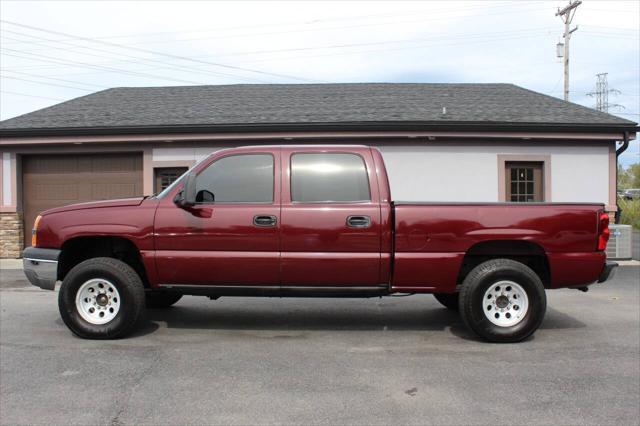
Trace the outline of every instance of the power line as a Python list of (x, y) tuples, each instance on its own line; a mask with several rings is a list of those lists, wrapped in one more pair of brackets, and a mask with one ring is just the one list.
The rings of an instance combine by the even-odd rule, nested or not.
[(0, 93), (4, 93), (5, 94), (21, 96), (34, 98), (38, 98), (50, 100), (63, 102), (67, 100), (64, 99), (56, 98), (42, 96), (38, 95), (34, 95), (16, 92), (10, 91), (0, 90)]
[(385, 52), (392, 51), (411, 50), (435, 45), (438, 47), (443, 47), (472, 44), (479, 44), (493, 42), (508, 41), (534, 38), (538, 38), (539, 34), (534, 35), (527, 35), (506, 37), (469, 41), (461, 41), (450, 43), (440, 43), (436, 41), (425, 42), (414, 46), (377, 49), (371, 49), (331, 53), (310, 55), (278, 57), (265, 59), (252, 60), (237, 62), (240, 63), (255, 63), (271, 61), (288, 60), (313, 58), (324, 57), (362, 54), (367, 53)]
[[(354, 51), (320, 54), (311, 55), (293, 56), (294, 57), (288, 56), (284, 57), (245, 61), (244, 62), (254, 63), (259, 62), (270, 62), (282, 60), (292, 60), (312, 58), (349, 55), (352, 55), (364, 53), (369, 53), (393, 51), (406, 50), (411, 50), (422, 47), (433, 45), (434, 41), (427, 43), (423, 43), (417, 46), (391, 48), (379, 49), (371, 49)], [(500, 38), (502, 39), (496, 39), (472, 41), (463, 41), (455, 43), (450, 43), (446, 44), (438, 43), (438, 47), (462, 45), (467, 44), (474, 44), (491, 42), (508, 41), (520, 39), (524, 39), (538, 37), (538, 35), (525, 35), (527, 36)], [(138, 70), (141, 71), (148, 68), (143, 68)], [(131, 63), (135, 61), (127, 61)]]
[(267, 75), (274, 77), (290, 79), (308, 82), (319, 82), (316, 80), (308, 79), (285, 74), (274, 73), (247, 68), (195, 59), (184, 56), (165, 53), (151, 50), (132, 47), (116, 43), (97, 40), (93, 40), (87, 37), (77, 36), (62, 32), (49, 30), (43, 28), (12, 22), (13, 21), (0, 20), (0, 22), (24, 28), (68, 37), (72, 37), (76, 39), (104, 45), (126, 49), (154, 55), (164, 56), (169, 58), (193, 62), (230, 69)]
[[(218, 35), (202, 37), (195, 37), (172, 40), (160, 40), (135, 43), (133, 45), (168, 43), (177, 43), (207, 40), (235, 38), (233, 39), (259, 36), (280, 35), (295, 33), (311, 32), (331, 30), (342, 29), (348, 29), (368, 27), (414, 23), (420, 23), (432, 21), (436, 21), (440, 22), (447, 19), (440, 17), (431, 17), (401, 21), (393, 21), (374, 23), (359, 24), (355, 25), (318, 28), (310, 28), (294, 30), (277, 31), (257, 33), (252, 33), (225, 35)], [(458, 19), (468, 17), (479, 16), (477, 15), (456, 15), (449, 19)], [(519, 13), (524, 11), (547, 10), (547, 9), (536, 8), (534, 9), (527, 9), (516, 11)], [(481, 16), (490, 16), (501, 15), (505, 13), (497, 13), (493, 14), (485, 14)]]
[(392, 40), (375, 42), (356, 43), (352, 43), (332, 45), (280, 49), (249, 51), (223, 54), (218, 56), (224, 57), (249, 55), (269, 53), (277, 53), (297, 51), (319, 50), (326, 49), (358, 47), (380, 45), (391, 44), (416, 43), (426, 41), (437, 41), (453, 39), (468, 39), (497, 36), (518, 35), (522, 35), (522, 33), (547, 31), (551, 27), (543, 27), (541, 28), (536, 28), (520, 30), (495, 32), (468, 34), (460, 34), (448, 36), (441, 36), (411, 39)]
[[(293, 22), (277, 23), (262, 25), (250, 25), (230, 27), (221, 27), (183, 31), (173, 31), (142, 33), (135, 33), (124, 35), (115, 35), (99, 37), (93, 37), (94, 40), (105, 40), (119, 38), (135, 38), (161, 35), (184, 34), (198, 33), (215, 31), (219, 32), (250, 28), (249, 29), (274, 27), (279, 28), (294, 25), (306, 26), (324, 22), (367, 19), (382, 17), (410, 15), (414, 16), (421, 13), (428, 13), (430, 17), (425, 20), (435, 20), (440, 21), (447, 18), (439, 16), (434, 17), (433, 15), (446, 14), (453, 12), (460, 12), (460, 8), (434, 10), (428, 9), (391, 13), (345, 17), (343, 16), (315, 20), (311, 22)], [(282, 34), (312, 31), (320, 31), (330, 29), (345, 29), (363, 26), (372, 26), (413, 22), (424, 22), (425, 19), (407, 21), (390, 21), (386, 22), (334, 27), (309, 28), (265, 33), (254, 33), (234, 34), (222, 36), (183, 39), (174, 41), (189, 41), (212, 38), (233, 38), (259, 35)], [(487, 7), (466, 6), (464, 11), (485, 10), (498, 10), (500, 13), (490, 14), (482, 14), (482, 16), (491, 16), (512, 13), (520, 13), (524, 11), (547, 10), (546, 8), (523, 9), (519, 6), (525, 2), (519, 2), (515, 11), (504, 11), (505, 7), (514, 6), (509, 2), (503, 2)], [(156, 40), (145, 42), (131, 44), (133, 45), (152, 43), (163, 43), (167, 40)], [(478, 16), (477, 12), (473, 15), (459, 15), (451, 16), (451, 20), (469, 16)], [(75, 40), (75, 38), (59, 39), (55, 41)], [(532, 6), (538, 2), (526, 2)]]
[(600, 28), (610, 30), (614, 30), (618, 32), (625, 32), (623, 31), (632, 32), (639, 32), (640, 30), (636, 28), (629, 28), (614, 26), (591, 25), (583, 25), (583, 27), (588, 28)]
[[(32, 57), (15, 54), (16, 53), (22, 53), (17, 50), (4, 48), (5, 52), (2, 52), (3, 55), (25, 59), (58, 64), (66, 66), (70, 64), (86, 68), (104, 71), (104, 70), (129, 75), (148, 78), (152, 78), (183, 83), (201, 85), (204, 83), (194, 81), (179, 79), (134, 71), (130, 71), (118, 68), (106, 66), (89, 64), (84, 62), (69, 60), (61, 60), (54, 57), (43, 55), (39, 55), (26, 52), (23, 53), (34, 57)], [(6, 51), (15, 52), (14, 54), (6, 53)]]
[[(93, 47), (88, 47), (66, 42), (56, 42), (62, 44), (72, 46), (85, 50), (103, 52), (118, 56), (128, 57), (136, 59), (135, 61), (123, 61), (136, 63), (143, 62), (159, 63), (167, 66), (167, 62), (163, 61), (146, 58), (141, 58), (138, 56), (130, 55), (123, 53), (110, 51)], [(54, 49), (63, 51), (76, 52), (95, 57), (111, 59), (116, 59), (115, 57), (111, 56), (98, 55), (94, 53), (88, 53), (80, 51), (76, 49), (63, 48), (49, 45), (43, 42), (54, 41), (49, 39), (13, 31), (7, 31), (9, 32), (43, 41), (37, 42), (32, 42), (30, 43), (48, 46), (48, 50)], [(244, 77), (236, 75), (212, 71), (205, 71), (203, 70), (196, 73), (213, 75), (218, 76), (229, 77), (239, 80), (267, 83), (265, 82), (267, 81), (249, 77)], [(165, 68), (174, 70), (193, 72), (193, 68), (182, 66), (171, 65)], [(28, 51), (21, 51), (22, 53), (31, 54), (32, 50)], [(5, 35), (5, 39), (12, 39), (7, 37)]]
[(606, 32), (586, 31), (582, 31), (581, 34), (585, 34), (593, 36), (597, 36), (599, 38), (622, 39), (634, 40), (638, 40), (638, 36), (629, 35), (617, 34), (613, 34)]
[[(277, 53), (301, 51), (332, 49), (337, 49), (390, 44), (417, 43), (425, 41), (438, 41), (454, 39), (464, 39), (466, 40), (478, 38), (503, 37), (512, 35), (516, 36), (531, 33), (539, 34), (552, 29), (551, 27), (540, 27), (534, 28), (505, 31), (482, 33), (465, 34), (461, 33), (445, 36), (438, 36), (410, 39), (389, 40), (373, 42), (355, 43), (336, 44), (320, 46), (308, 46), (292, 48), (234, 52), (214, 56), (221, 57), (238, 56), (271, 53)], [(54, 40), (41, 38), (11, 31), (13, 33), (36, 38), (46, 41), (57, 42)], [(83, 49), (96, 50), (93, 48), (78, 46)], [(115, 52), (99, 50), (100, 51), (121, 55)], [(65, 43), (66, 45), (79, 46), (75, 44)], [(52, 47), (55, 49), (65, 50), (58, 47)], [(139, 58), (131, 55), (123, 55), (130, 57)], [(42, 44), (44, 43), (33, 42), (33, 44)], [(196, 58), (202, 58), (207, 56), (194, 57)], [(145, 61), (148, 59), (140, 59)]]
[(93, 90), (89, 89), (76, 87), (67, 85), (62, 85), (60, 84), (43, 82), (27, 79), (25, 79), (17, 77), (5, 76), (0, 77), (0, 78), (5, 79), (9, 79), (22, 81), (39, 84), (44, 85), (60, 87), (65, 88), (85, 91), (89, 92), (93, 92)]
[(15, 74), (25, 75), (27, 76), (46, 79), (58, 81), (75, 84), (80, 84), (88, 86), (97, 87), (95, 88), (105, 89), (110, 88), (107, 86), (99, 85), (69, 80), (51, 77), (44, 76), (33, 74), (15, 71), (6, 71), (6, 70), (3, 72), (9, 72)]
[[(413, 49), (431, 45), (437, 42), (439, 47), (502, 41), (514, 40), (535, 37), (542, 33), (545, 28), (536, 29), (522, 30), (511, 32), (480, 33), (471, 35), (465, 35), (461, 34), (453, 37), (453, 39), (464, 39), (464, 41), (453, 43), (440, 43), (440, 41), (450, 39), (450, 37), (440, 37), (406, 40), (401, 40), (343, 45), (320, 46), (316, 47), (288, 49), (284, 49), (277, 51), (270, 50), (250, 52), (254, 54), (259, 53), (282, 53), (286, 51), (311, 50), (318, 50), (332, 48), (347, 48), (356, 47), (364, 45), (379, 45), (401, 43), (420, 43), (416, 46), (379, 49), (370, 49), (312, 55), (293, 56), (280, 57), (258, 60), (244, 61), (250, 63), (270, 61), (313, 58), (318, 57), (336, 56), (376, 52), (393, 51)], [(138, 61), (122, 61), (120, 62), (133, 63), (141, 63)], [(232, 55), (236, 55), (248, 54), (248, 52), (240, 52)], [(201, 68), (194, 67), (190, 69), (192, 72)], [(484, 39), (476, 39), (476, 38), (484, 37)], [(529, 31), (531, 34), (524, 34)]]

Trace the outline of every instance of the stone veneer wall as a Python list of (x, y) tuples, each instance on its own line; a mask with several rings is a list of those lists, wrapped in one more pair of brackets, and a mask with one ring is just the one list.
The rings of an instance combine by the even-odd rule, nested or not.
[(21, 213), (4, 213), (0, 213), (0, 258), (20, 258), (23, 246), (23, 227)]

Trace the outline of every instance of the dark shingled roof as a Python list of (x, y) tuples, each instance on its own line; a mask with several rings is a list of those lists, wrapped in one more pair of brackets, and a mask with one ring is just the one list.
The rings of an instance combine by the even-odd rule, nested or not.
[(330, 125), (336, 128), (349, 124), (353, 127), (375, 124), (379, 127), (411, 124), (419, 128), (434, 126), (467, 124), (487, 128), (500, 124), (514, 127), (526, 125), (532, 128), (548, 128), (560, 126), (586, 128), (632, 129), (636, 123), (608, 114), (509, 84), (443, 84), (359, 83), (353, 84), (306, 84), (228, 85), (167, 87), (137, 87), (115, 88), (102, 91), (0, 122), (0, 134), (20, 134), (48, 130), (53, 134), (65, 130), (132, 130), (143, 131), (179, 129), (254, 128), (286, 129)]

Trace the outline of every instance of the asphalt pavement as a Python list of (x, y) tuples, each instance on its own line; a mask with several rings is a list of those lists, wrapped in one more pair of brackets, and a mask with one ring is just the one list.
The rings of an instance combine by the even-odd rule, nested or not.
[(640, 413), (640, 267), (621, 267), (613, 281), (592, 286), (588, 294), (572, 290), (549, 291), (547, 318), (534, 336), (522, 344), (485, 344), (466, 331), (457, 313), (444, 309), (429, 295), (375, 299), (309, 299), (225, 298), (213, 301), (203, 297), (186, 297), (168, 310), (149, 310), (134, 336), (114, 341), (87, 341), (73, 336), (59, 318), (56, 293), (30, 287), (19, 270), (0, 270), (0, 424), (234, 424), (396, 424), (551, 424), (638, 425)]

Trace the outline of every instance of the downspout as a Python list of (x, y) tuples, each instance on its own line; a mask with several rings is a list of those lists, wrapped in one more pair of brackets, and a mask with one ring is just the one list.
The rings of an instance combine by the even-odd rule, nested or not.
[(617, 209), (615, 215), (615, 223), (618, 224), (620, 223), (621, 211), (620, 207), (618, 203), (618, 194), (617, 196), (618, 188), (618, 157), (628, 148), (629, 144), (629, 133), (627, 130), (623, 135), (623, 139), (622, 144), (616, 151), (616, 205)]

